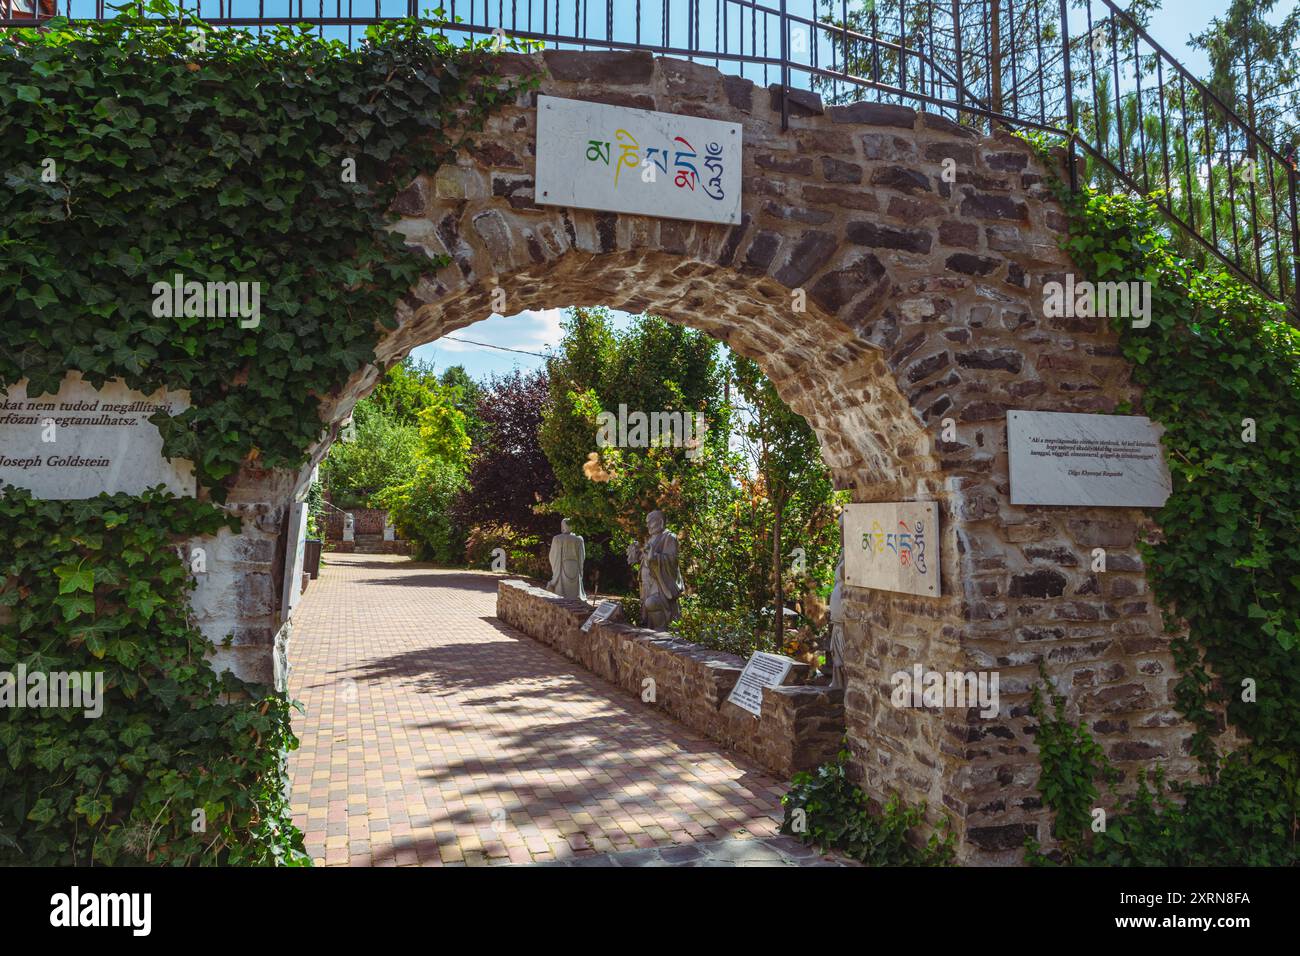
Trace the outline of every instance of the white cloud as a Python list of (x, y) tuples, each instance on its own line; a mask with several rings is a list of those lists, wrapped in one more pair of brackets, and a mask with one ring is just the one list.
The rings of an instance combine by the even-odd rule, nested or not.
[(467, 339), (508, 348), (539, 352), (558, 345), (562, 337), (561, 321), (565, 310), (557, 309), (528, 310), (513, 316), (505, 317), (495, 314), (438, 340), (436, 344), (440, 349), (450, 353), (481, 351), (479, 347), (455, 339)]

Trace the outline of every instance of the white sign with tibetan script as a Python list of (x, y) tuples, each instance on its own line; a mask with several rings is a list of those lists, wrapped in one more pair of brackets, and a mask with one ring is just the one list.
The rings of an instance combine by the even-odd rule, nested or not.
[(940, 595), (939, 525), (938, 506), (935, 502), (891, 502), (846, 505), (844, 520), (845, 584), (850, 586), (936, 597)]
[(535, 201), (540, 205), (553, 205), (719, 223), (740, 222), (742, 125), (703, 118), (544, 96), (538, 96)]
[(81, 499), (94, 497), (103, 492), (137, 494), (160, 484), (176, 495), (193, 497), (196, 489), (191, 461), (163, 458), (160, 431), (147, 419), (161, 409), (174, 416), (189, 407), (189, 392), (161, 390), (149, 396), (129, 389), (118, 380), (96, 389), (74, 372), (65, 377), (57, 394), (28, 396), (26, 379), (0, 391), (0, 483), (30, 490), (38, 499)]
[(781, 685), (795, 663), (792, 659), (782, 656), (756, 651), (749, 659), (728, 698), (733, 703), (756, 716), (761, 716), (762, 691), (764, 687)]
[(1146, 417), (1026, 411), (1007, 411), (1011, 504), (1021, 505), (1113, 506), (1118, 507), (1161, 507), (1171, 492), (1171, 479), (1163, 459), (1160, 442), (1161, 429)]

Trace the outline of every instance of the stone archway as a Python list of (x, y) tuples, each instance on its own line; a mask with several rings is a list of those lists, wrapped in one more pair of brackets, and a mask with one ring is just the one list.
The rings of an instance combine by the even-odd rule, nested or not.
[[(359, 372), (321, 412), (336, 427), (383, 372), (413, 348), (490, 315), (493, 289), (504, 289), (510, 310), (596, 304), (656, 313), (712, 334), (761, 364), (787, 403), (815, 427), (836, 482), (858, 501), (934, 500), (941, 506), (941, 598), (850, 589), (846, 713), (855, 772), (872, 797), (896, 791), (953, 817), (964, 861), (1011, 862), (1029, 833), (1046, 838), (1028, 699), (1040, 658), (1116, 763), (1126, 774), (1161, 759), (1174, 779), (1192, 774), (1188, 728), (1171, 708), (1172, 660), (1134, 542), (1146, 519), (1139, 509), (1022, 507), (1010, 505), (1004, 414), (1009, 408), (1100, 413), (1141, 398), (1103, 319), (1044, 319), (1040, 286), (1072, 269), (1056, 242), (1066, 225), (1046, 186), (1047, 171), (1012, 137), (981, 138), (947, 120), (900, 106), (870, 103), (824, 108), (815, 97), (796, 93), (788, 132), (781, 130), (780, 103), (772, 92), (696, 64), (643, 53), (553, 52), (509, 59), (512, 71), (543, 70), (542, 94), (735, 121), (744, 124), (743, 222), (729, 226), (537, 206), (533, 194), (534, 95), (495, 115), (475, 150), (399, 196), (395, 229), (413, 246), (452, 257), (452, 265), (425, 276), (398, 309), (399, 325), (376, 346), (377, 364)], [(222, 543), (238, 574), (198, 593), (196, 612), (213, 632), (237, 634), (217, 662), (251, 677), (269, 678), (288, 634), (278, 623), (278, 554), (283, 554), (284, 505), (303, 476), (245, 470), (229, 499), (245, 517), (245, 533)], [(999, 670), (1003, 709), (991, 720), (972, 712), (893, 708), (889, 675), (917, 663), (937, 671)], [(1107, 573), (1090, 573), (1087, 557), (1098, 546), (1107, 548)], [(956, 425), (956, 440), (939, 440), (945, 417)], [(806, 311), (795, 312), (793, 291), (806, 293)], [(956, 182), (944, 181), (945, 160), (955, 161)]]

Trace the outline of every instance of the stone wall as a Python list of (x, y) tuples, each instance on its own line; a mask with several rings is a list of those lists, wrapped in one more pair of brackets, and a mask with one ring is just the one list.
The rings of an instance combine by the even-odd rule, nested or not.
[[(584, 602), (570, 601), (519, 580), (503, 580), (498, 585), (497, 616), (505, 623), (543, 643), (725, 747), (740, 752), (780, 778), (788, 780), (795, 771), (811, 769), (832, 758), (840, 748), (844, 730), (843, 692), (799, 682), (807, 677), (807, 665), (796, 665), (784, 686), (764, 689), (760, 718), (726, 700), (746, 663), (735, 655), (713, 651), (660, 632), (619, 623), (595, 623), (587, 634), (580, 629), (594, 609)], [(646, 679), (653, 680), (653, 701), (648, 701)]]
[[(416, 347), (491, 315), (494, 289), (505, 291), (507, 313), (585, 304), (651, 312), (710, 333), (760, 364), (786, 402), (814, 427), (835, 482), (857, 501), (931, 500), (939, 505), (942, 597), (924, 598), (849, 588), (845, 705), (854, 775), (878, 801), (893, 791), (952, 816), (965, 862), (1013, 862), (1026, 834), (1049, 838), (1036, 787), (1038, 763), (1028, 705), (1039, 662), (1129, 781), (1159, 761), (1175, 781), (1194, 775), (1189, 726), (1172, 709), (1170, 637), (1150, 596), (1136, 542), (1153, 528), (1139, 508), (1018, 507), (1010, 504), (1005, 413), (1010, 409), (1099, 413), (1143, 399), (1104, 319), (1044, 317), (1042, 287), (1074, 269), (1058, 245), (1067, 224), (1046, 183), (1051, 173), (1022, 142), (1002, 134), (990, 137), (902, 106), (868, 103), (826, 107), (810, 93), (793, 97), (789, 130), (781, 130), (780, 102), (773, 92), (704, 66), (643, 53), (552, 52), (504, 58), (507, 72), (540, 71), (544, 94), (736, 121), (743, 125), (743, 222), (727, 226), (538, 205), (533, 190), (536, 105), (531, 93), (494, 115), (478, 145), (432, 176), (420, 176), (397, 198), (395, 230), (417, 251), (450, 258), (450, 266), (429, 270), (397, 307), (397, 327), (381, 334), (375, 358), (321, 407), (331, 437), (387, 367)], [(216, 622), (234, 627), (239, 643), (222, 660), (254, 669), (275, 644), (273, 567), (283, 547), (272, 543), (296, 477), (250, 470), (240, 475), (231, 499), (246, 515), (246, 534)], [(974, 710), (894, 708), (890, 676), (918, 664), (928, 670), (999, 671), (1003, 704), (997, 717), (985, 720)], [(1091, 550), (1107, 551), (1107, 572), (1090, 572)]]
[[(385, 509), (361, 508), (346, 508), (341, 510), (352, 514), (354, 521), (354, 534), (383, 534), (388, 513)], [(326, 511), (325, 526), (326, 540), (341, 540), (343, 536), (344, 516), (341, 511), (330, 509)]]

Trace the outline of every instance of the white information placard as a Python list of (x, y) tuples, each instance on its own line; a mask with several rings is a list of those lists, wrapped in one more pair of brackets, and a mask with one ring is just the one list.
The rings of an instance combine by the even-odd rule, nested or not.
[(1161, 429), (1146, 417), (1026, 411), (1007, 411), (1011, 504), (1131, 507), (1161, 507), (1173, 488), (1160, 445)]
[(596, 609), (588, 618), (581, 627), (582, 632), (589, 632), (593, 624), (602, 623), (610, 619), (613, 615), (621, 607), (618, 601), (606, 600), (600, 602)]
[(720, 223), (738, 223), (741, 219), (741, 124), (709, 119), (580, 101), (543, 95), (538, 97), (535, 202), (540, 205), (554, 205)]
[(81, 499), (94, 497), (103, 492), (137, 494), (162, 483), (175, 495), (194, 497), (196, 485), (191, 461), (162, 457), (162, 436), (148, 418), (161, 408), (174, 416), (189, 407), (189, 392), (161, 390), (149, 396), (129, 389), (120, 381), (109, 382), (97, 390), (75, 371), (66, 376), (57, 393), (28, 397), (25, 379), (0, 392), (0, 483), (28, 489), (39, 499)]
[(755, 652), (747, 662), (728, 698), (733, 703), (756, 716), (761, 715), (762, 691), (764, 687), (781, 685), (795, 663), (792, 659), (783, 656), (762, 652)]
[(934, 502), (898, 502), (889, 503), (850, 504), (845, 508), (844, 522), (845, 584), (851, 586), (935, 597), (940, 596), (939, 525), (938, 505)]
[(305, 500), (294, 500), (291, 506), (288, 527), (289, 537), (286, 542), (286, 547), (281, 609), (282, 620), (289, 618), (300, 599), (302, 592), (302, 575), (304, 566), (307, 525), (309, 511)]

